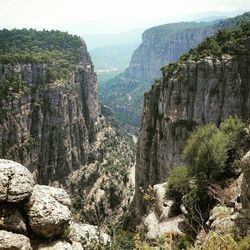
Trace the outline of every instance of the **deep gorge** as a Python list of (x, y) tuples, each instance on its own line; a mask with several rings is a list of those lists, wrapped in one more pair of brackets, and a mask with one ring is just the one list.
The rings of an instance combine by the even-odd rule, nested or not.
[[(0, 223), (0, 244), (6, 244), (5, 249), (58, 249), (150, 249), (166, 246), (170, 249), (208, 249), (212, 237), (216, 237), (212, 244), (223, 244), (225, 234), (227, 243), (239, 247), (249, 241), (249, 177), (250, 162), (249, 157), (250, 141), (249, 137), (250, 95), (250, 17), (248, 12), (241, 16), (210, 24), (197, 24), (193, 31), (193, 23), (169, 25), (162, 38), (166, 37), (169, 46), (157, 47), (157, 36), (163, 27), (159, 26), (144, 32), (142, 45), (135, 51), (128, 69), (120, 77), (126, 78), (115, 87), (111, 85), (110, 93), (118, 98), (126, 87), (128, 74), (132, 81), (128, 83), (133, 93), (135, 84), (144, 85), (139, 94), (145, 93), (138, 140), (136, 145), (125, 124), (117, 121), (116, 110), (101, 104), (98, 99), (98, 84), (93, 64), (85, 43), (80, 37), (59, 31), (13, 30), (0, 30), (0, 158), (5, 159), (0, 161), (0, 192), (1, 196), (0, 213), (4, 219)], [(207, 178), (201, 166), (209, 161), (221, 170), (220, 176), (212, 167)], [(177, 32), (169, 43), (168, 37), (181, 25), (188, 25), (185, 32)], [(186, 147), (192, 148), (193, 158), (183, 157), (183, 151), (189, 152)], [(12, 219), (19, 221), (18, 227), (11, 227)], [(139, 108), (133, 103), (129, 103), (131, 108)], [(11, 242), (7, 241), (11, 237), (18, 240)], [(150, 89), (144, 93), (148, 85), (153, 84)], [(15, 40), (15, 45), (8, 46)], [(153, 83), (156, 74), (158, 79)], [(163, 59), (167, 54), (168, 60)]]

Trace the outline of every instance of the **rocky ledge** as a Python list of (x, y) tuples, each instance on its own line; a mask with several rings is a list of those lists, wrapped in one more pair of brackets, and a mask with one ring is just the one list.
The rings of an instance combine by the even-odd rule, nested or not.
[[(240, 167), (242, 172), (238, 178), (231, 180), (229, 185), (216, 194), (219, 197), (218, 202), (210, 211), (209, 216), (207, 221), (204, 221), (204, 227), (199, 231), (195, 241), (195, 246), (199, 249), (209, 249), (205, 246), (214, 233), (220, 235), (232, 235), (236, 232), (243, 237), (250, 234), (250, 222), (249, 218), (250, 206), (250, 177), (249, 173), (250, 167), (250, 151), (242, 158)], [(167, 182), (163, 183), (152, 186), (148, 191), (151, 198), (147, 201), (151, 209), (143, 218), (141, 226), (146, 234), (146, 240), (149, 242), (155, 242), (160, 238), (168, 235), (172, 235), (172, 246), (174, 250), (178, 244), (188, 231), (188, 212), (183, 203), (180, 207), (181, 213), (177, 214), (173, 213), (175, 206), (175, 201), (166, 199)]]
[(40, 185), (35, 184), (33, 176), (25, 167), (18, 163), (8, 160), (0, 160), (0, 249), (11, 250), (23, 250), (36, 249), (41, 250), (49, 249), (56, 250), (65, 249), (69, 250), (74, 249), (78, 250), (85, 249), (91, 249), (92, 245), (100, 244), (105, 245), (109, 244), (110, 240), (109, 236), (105, 233), (99, 232), (97, 228), (91, 225), (83, 224), (78, 224), (73, 221), (70, 209), (71, 203), (69, 196), (63, 189)]

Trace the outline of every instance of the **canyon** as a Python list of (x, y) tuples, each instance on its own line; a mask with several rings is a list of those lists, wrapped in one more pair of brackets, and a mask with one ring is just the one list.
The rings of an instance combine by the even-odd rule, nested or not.
[[(219, 242), (225, 231), (234, 241), (247, 240), (249, 236), (249, 160), (250, 76), (250, 39), (249, 34), (250, 13), (235, 18), (209, 23), (176, 23), (155, 27), (145, 31), (142, 43), (132, 57), (129, 68), (111, 83), (107, 85), (109, 103), (101, 104), (98, 99), (98, 86), (93, 64), (84, 41), (79, 37), (61, 31), (5, 30), (0, 31), (0, 156), (0, 201), (0, 212), (2, 216), (0, 223), (0, 245), (7, 249), (146, 249), (169, 246), (173, 249), (187, 249), (188, 243), (200, 249), (206, 249), (214, 233)], [(227, 142), (230, 147), (225, 153), (225, 169), (234, 160), (238, 162), (234, 173), (226, 173), (218, 179), (201, 180), (189, 170), (194, 166), (183, 159), (183, 151), (198, 130), (212, 125), (216, 135), (221, 135), (223, 122), (230, 124), (232, 132), (235, 124), (240, 124), (240, 141), (235, 140), (236, 148)], [(182, 183), (176, 176), (177, 182), (188, 186), (188, 192), (178, 197), (178, 203), (169, 193), (173, 172), (187, 166), (186, 183)], [(123, 109), (134, 121), (133, 126), (137, 127), (144, 94), (144, 103), (137, 146), (129, 133), (138, 131), (128, 129), (116, 116)], [(200, 189), (207, 207), (203, 211), (198, 202), (192, 208), (193, 202)], [(188, 196), (192, 198), (189, 208), (185, 202)], [(115, 97), (127, 104), (115, 104)], [(192, 225), (197, 214), (202, 218)], [(6, 46), (14, 40), (15, 46)], [(231, 228), (237, 229), (237, 235)]]

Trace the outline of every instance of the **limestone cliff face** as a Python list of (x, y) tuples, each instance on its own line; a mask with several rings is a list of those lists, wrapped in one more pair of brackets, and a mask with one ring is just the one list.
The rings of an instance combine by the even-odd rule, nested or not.
[[(142, 37), (142, 44), (138, 48), (133, 54), (129, 66), (124, 73), (126, 77), (143, 81), (147, 81), (149, 82), (157, 78), (161, 78), (161, 67), (167, 63), (176, 61), (181, 55), (185, 53), (191, 48), (195, 47), (206, 38), (212, 35), (216, 32), (218, 28), (217, 26), (209, 25), (202, 27), (197, 23), (192, 23), (193, 26), (191, 30), (189, 27), (185, 28), (185, 23), (180, 23), (176, 24), (172, 24), (164, 25), (152, 28), (145, 31)], [(177, 30), (182, 26), (183, 32), (176, 32), (176, 30), (172, 36), (171, 34), (171, 27)], [(187, 27), (192, 24), (186, 23)]]
[(118, 120), (126, 125), (128, 124), (132, 129), (134, 125), (137, 131), (140, 124), (142, 108), (143, 106), (143, 93), (149, 89), (153, 81), (161, 76), (161, 72), (160, 69), (167, 63), (176, 61), (182, 54), (188, 52), (191, 48), (195, 47), (206, 38), (212, 35), (218, 30), (218, 26), (212, 23), (181, 22), (183, 23), (175, 23), (158, 26), (148, 29), (143, 33), (141, 45), (134, 51), (129, 66), (125, 71), (115, 78), (110, 80), (106, 86), (100, 86), (100, 98), (103, 103), (113, 108), (119, 115)]
[[(62, 186), (68, 190), (73, 202), (74, 214), (82, 221), (97, 225), (105, 224), (109, 219), (116, 223), (122, 218), (123, 212), (127, 210), (134, 193), (134, 169), (135, 155), (134, 144), (131, 138), (123, 136), (119, 131), (111, 126), (101, 113), (97, 96), (97, 82), (93, 65), (85, 44), (79, 37), (58, 31), (38, 31), (25, 30), (0, 31), (0, 157), (22, 163), (34, 174), (39, 184), (48, 184), (52, 186)], [(15, 48), (9, 48), (10, 40), (15, 44)]]
[(246, 19), (250, 17), (248, 12), (234, 18), (230, 18), (219, 21), (215, 21), (207, 23), (203, 22), (188, 22), (172, 23), (153, 27), (145, 31), (142, 36), (142, 43), (135, 51), (132, 56), (129, 66), (123, 74), (125, 78), (149, 82), (161, 77), (161, 67), (169, 63), (177, 61), (181, 56), (192, 48), (194, 48), (208, 37), (212, 36), (220, 29), (238, 26), (241, 21), (245, 18)]
[[(250, 56), (247, 52), (246, 54), (236, 56), (224, 55), (219, 59), (208, 57), (195, 61), (178, 62), (170, 71), (168, 67), (163, 71), (163, 75), (162, 79), (154, 84), (149, 92), (145, 94), (142, 122), (138, 144), (136, 174), (136, 208), (138, 213), (142, 213), (146, 210), (140, 189), (146, 190), (147, 186), (166, 181), (170, 169), (175, 166), (182, 164), (181, 154), (185, 144), (188, 134), (194, 129), (196, 125), (203, 125), (211, 122), (218, 124), (231, 115), (236, 115), (244, 119), (249, 119), (250, 115)], [(249, 39), (246, 39), (245, 44), (249, 50)]]
[[(237, 17), (208, 23), (187, 22), (173, 23), (153, 27), (145, 31), (142, 37), (142, 43), (133, 53), (129, 66), (125, 71), (118, 76), (110, 80), (106, 86), (100, 86), (100, 96), (102, 103), (113, 108), (116, 111), (118, 119), (123, 124), (128, 125), (132, 132), (135, 132), (140, 125), (141, 115), (143, 107), (143, 93), (149, 90), (154, 80), (161, 77), (161, 69), (164, 65), (177, 61), (179, 57), (186, 53), (192, 48), (194, 48), (208, 37), (214, 34), (221, 28), (227, 28), (237, 26), (243, 19), (247, 19), (250, 13), (245, 13), (245, 14)], [(132, 129), (134, 125), (136, 129)]]
[[(96, 76), (93, 70), (93, 65), (84, 44), (84, 51), (82, 59), (76, 69), (64, 80), (51, 80), (50, 71), (46, 64), (31, 63), (23, 64), (19, 63), (11, 64), (0, 64), (0, 74), (1, 90), (4, 96), (0, 99), (0, 110), (1, 114), (0, 123), (0, 157), (15, 160), (24, 164), (31, 170), (36, 172), (39, 183), (47, 184), (57, 181), (63, 182), (63, 178), (70, 172), (78, 168), (82, 164), (87, 163), (91, 144), (95, 139), (98, 127), (99, 105), (97, 97), (97, 85)], [(19, 86), (4, 87), (5, 80), (11, 81), (16, 78)]]

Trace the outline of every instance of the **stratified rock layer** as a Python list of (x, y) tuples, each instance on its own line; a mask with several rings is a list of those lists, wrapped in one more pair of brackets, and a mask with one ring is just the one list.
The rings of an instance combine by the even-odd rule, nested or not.
[(150, 28), (143, 33), (141, 45), (134, 51), (128, 68), (123, 73), (112, 79), (107, 84), (100, 86), (100, 96), (102, 103), (113, 108), (119, 115), (118, 117), (119, 121), (126, 125), (140, 127), (141, 115), (143, 107), (143, 96), (145, 92), (149, 90), (154, 80), (161, 77), (161, 68), (166, 64), (175, 62), (181, 56), (218, 31), (218, 29), (231, 27), (239, 24), (240, 20), (248, 17), (250, 13), (245, 13), (244, 15), (219, 21), (208, 23), (189, 22), (171, 23)]
[(205, 24), (195, 23), (197, 22), (189, 23), (182, 22), (180, 23), (174, 23), (153, 27), (145, 31), (142, 36), (142, 43), (135, 51), (132, 56), (129, 66), (124, 73), (124, 76), (131, 79), (150, 82), (157, 78), (161, 77), (161, 67), (167, 63), (176, 61), (181, 55), (187, 52), (191, 48), (195, 47), (206, 38), (214, 34), (218, 29), (220, 25), (216, 25), (213, 22)]
[[(181, 154), (184, 148), (186, 140), (190, 132), (198, 125), (203, 125), (211, 122), (217, 124), (223, 121), (230, 116), (236, 115), (241, 118), (246, 119), (250, 118), (250, 90), (249, 86), (250, 72), (250, 56), (248, 54), (239, 56), (231, 56), (227, 55), (223, 56), (219, 59), (207, 57), (196, 62), (194, 61), (180, 62), (171, 70), (163, 70), (163, 78), (152, 86), (151, 90), (145, 94), (144, 107), (142, 118), (142, 125), (138, 142), (138, 148), (136, 172), (136, 209), (138, 214), (146, 210), (145, 204), (142, 198), (141, 188), (146, 191), (148, 186), (163, 182), (168, 176), (170, 170), (173, 166), (177, 166), (182, 164)], [(246, 45), (249, 44), (246, 39)]]
[(0, 157), (18, 161), (28, 167), (31, 171), (36, 173), (39, 183), (44, 184), (49, 184), (56, 181), (63, 182), (65, 176), (73, 170), (77, 169), (81, 164), (85, 164), (88, 160), (90, 144), (95, 141), (96, 132), (98, 128), (97, 121), (99, 114), (99, 105), (97, 95), (97, 82), (92, 62), (86, 48), (84, 42), (82, 46), (83, 52), (83, 57), (78, 65), (75, 65), (75, 70), (62, 79), (55, 80), (50, 78), (50, 70), (57, 70), (53, 68), (49, 69), (45, 63), (28, 63), (0, 64), (0, 73), (1, 91), (5, 91), (4, 86), (4, 81), (11, 81), (16, 78), (22, 86), (19, 90), (9, 89), (4, 97), (0, 102)]

